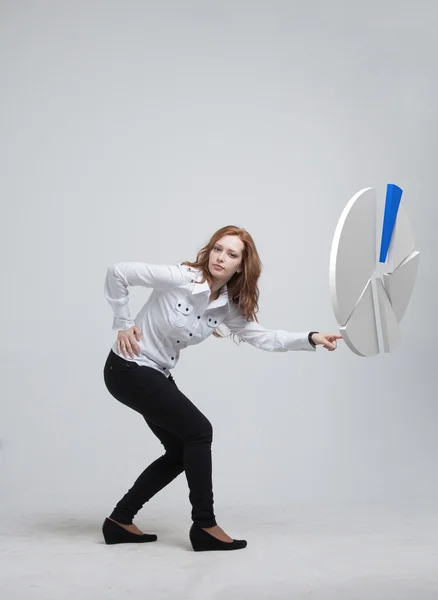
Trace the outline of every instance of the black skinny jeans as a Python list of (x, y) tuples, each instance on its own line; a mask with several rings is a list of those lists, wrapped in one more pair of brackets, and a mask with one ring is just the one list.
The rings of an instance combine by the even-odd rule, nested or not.
[(136, 514), (146, 502), (184, 471), (186, 476), (189, 488), (189, 499), (192, 506), (192, 520), (203, 527), (213, 527), (216, 523), (213, 507), (212, 468), (211, 447), (213, 434), (211, 423), (202, 413), (178, 388), (172, 376), (167, 377), (156, 370), (121, 358), (111, 350), (104, 366), (104, 382), (110, 394), (122, 403), (141, 414), (150, 428), (164, 446), (166, 452), (143, 471), (125, 495), (117, 504), (109, 517), (123, 524), (130, 524)]

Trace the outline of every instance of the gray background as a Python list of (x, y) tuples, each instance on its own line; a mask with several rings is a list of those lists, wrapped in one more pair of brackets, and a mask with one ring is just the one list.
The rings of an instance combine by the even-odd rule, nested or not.
[[(399, 184), (421, 256), (417, 285), (402, 326), (404, 342), (394, 354), (364, 360), (341, 345), (336, 352), (270, 354), (214, 338), (184, 352), (174, 375), (181, 388), (214, 423), (214, 478), (217, 517), (226, 529), (227, 510), (312, 510), (316, 515), (332, 505), (342, 512), (367, 507), (425, 512), (436, 508), (438, 447), (436, 271), (438, 210), (436, 198), (437, 122), (436, 8), (433, 2), (175, 2), (0, 2), (1, 113), (0, 120), (1, 274), (1, 506), (6, 516), (58, 511), (81, 518), (90, 513), (103, 518), (147, 464), (162, 453), (162, 447), (137, 414), (116, 402), (105, 389), (101, 372), (113, 339), (111, 307), (104, 301), (103, 286), (107, 266), (120, 260), (165, 263), (191, 260), (216, 229), (229, 223), (243, 226), (253, 234), (264, 264), (259, 317), (264, 326), (292, 330), (337, 331), (329, 295), (328, 264), (332, 238), (340, 213), (351, 196), (362, 187), (375, 186), (383, 202), (387, 182)], [(184, 474), (151, 502), (143, 514), (161, 510), (190, 519)], [(132, 314), (140, 308), (150, 291), (131, 287)]]

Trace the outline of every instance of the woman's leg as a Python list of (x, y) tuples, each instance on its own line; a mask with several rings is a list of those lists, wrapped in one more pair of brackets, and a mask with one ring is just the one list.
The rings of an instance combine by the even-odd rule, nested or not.
[(183, 461), (183, 447), (177, 438), (151, 422), (145, 419), (150, 428), (162, 443), (165, 449), (165, 454), (160, 457), (148, 466), (141, 474), (125, 495), (117, 504), (110, 516), (110, 518), (121, 524), (131, 524), (134, 517), (143, 506), (147, 502), (162, 489), (174, 480), (184, 470)]
[[(105, 367), (105, 382), (109, 391), (115, 398), (143, 415), (147, 422), (165, 431), (181, 445), (183, 466), (190, 491), (189, 498), (192, 505), (192, 520), (203, 528), (216, 527), (213, 504), (211, 447), (212, 441), (212, 427), (209, 421), (199, 410), (177, 387), (173, 382), (156, 370), (124, 360), (111, 352)], [(182, 467), (178, 463), (176, 445), (172, 443), (170, 452), (159, 459), (158, 466), (153, 462), (146, 476), (141, 475), (138, 483), (134, 484), (130, 498), (135, 498), (136, 502), (128, 507), (121, 501), (126, 514), (118, 516), (132, 522), (132, 513), (141, 502), (150, 498), (172, 480), (177, 475), (176, 471)], [(127, 514), (131, 511), (131, 521)]]

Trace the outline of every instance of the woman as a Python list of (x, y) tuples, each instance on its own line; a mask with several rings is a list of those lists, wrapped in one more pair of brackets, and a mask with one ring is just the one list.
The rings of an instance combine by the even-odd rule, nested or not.
[[(155, 265), (123, 262), (112, 265), (108, 270), (105, 282), (105, 295), (114, 312), (113, 329), (118, 330), (117, 339), (110, 352), (104, 368), (104, 379), (108, 390), (116, 399), (141, 414), (150, 428), (164, 446), (165, 454), (147, 467), (105, 520), (102, 530), (106, 543), (139, 542), (156, 541), (156, 535), (142, 533), (133, 523), (133, 518), (146, 502), (184, 471), (188, 482), (192, 521), (189, 536), (194, 551), (240, 549), (247, 545), (246, 540), (234, 540), (217, 525), (213, 509), (212, 464), (211, 458), (212, 426), (206, 417), (178, 388), (170, 372), (176, 366), (182, 348), (200, 343), (211, 334), (223, 337), (216, 329), (223, 323), (237, 337), (265, 351), (314, 350), (318, 344), (331, 351), (342, 336), (315, 332), (293, 333), (282, 330), (269, 330), (258, 324), (258, 282), (261, 271), (261, 263), (254, 242), (246, 230), (231, 225), (217, 231), (206, 246), (199, 251), (195, 262), (187, 262), (176, 265)], [(151, 295), (134, 320), (130, 316), (128, 285), (154, 288)]]

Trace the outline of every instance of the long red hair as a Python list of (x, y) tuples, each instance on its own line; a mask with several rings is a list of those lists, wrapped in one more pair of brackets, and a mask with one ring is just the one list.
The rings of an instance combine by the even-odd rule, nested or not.
[(212, 286), (213, 280), (208, 268), (209, 259), (210, 253), (218, 240), (224, 236), (231, 235), (235, 235), (239, 237), (244, 245), (242, 258), (242, 262), (240, 267), (241, 273), (235, 273), (231, 279), (227, 282), (227, 287), (229, 298), (232, 302), (238, 306), (242, 315), (249, 321), (258, 321), (256, 314), (259, 309), (258, 305), (259, 297), (258, 281), (261, 274), (262, 264), (253, 239), (245, 229), (230, 225), (222, 228), (215, 232), (207, 244), (199, 250), (195, 262), (186, 261), (182, 264), (202, 270), (203, 276), (203, 283), (206, 279)]

